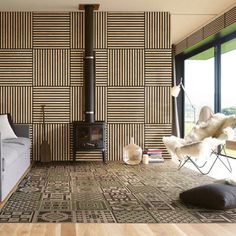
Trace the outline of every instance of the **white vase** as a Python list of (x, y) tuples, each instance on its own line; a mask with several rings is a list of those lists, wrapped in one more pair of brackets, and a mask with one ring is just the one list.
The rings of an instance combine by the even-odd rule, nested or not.
[(134, 142), (134, 138), (132, 136), (131, 139), (130, 144), (124, 147), (123, 152), (123, 160), (126, 164), (135, 165), (139, 164), (141, 162), (142, 158), (142, 151), (141, 147), (135, 144)]

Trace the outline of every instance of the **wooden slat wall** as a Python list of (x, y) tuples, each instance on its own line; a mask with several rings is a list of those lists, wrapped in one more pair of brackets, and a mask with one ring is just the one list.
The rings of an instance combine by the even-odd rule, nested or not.
[[(40, 155), (40, 144), (42, 140), (42, 114), (41, 105), (46, 104), (46, 128), (53, 155), (54, 161), (71, 160), (72, 156), (72, 127), (70, 123), (75, 120), (84, 120), (83, 107), (84, 107), (83, 78), (84, 28), (84, 12), (1, 12), (0, 33), (1, 37), (0, 50), (0, 85), (1, 113), (10, 112), (15, 123), (25, 123), (30, 124), (33, 144), (32, 158), (39, 161)], [(123, 146), (129, 143), (131, 136), (134, 136), (135, 142), (142, 147), (160, 147), (164, 152), (165, 157), (168, 157), (162, 141), (162, 135), (171, 135), (171, 99), (170, 95), (171, 79), (170, 19), (170, 14), (165, 12), (94, 12), (94, 47), (96, 51), (96, 88), (95, 115), (97, 120), (103, 120), (107, 122), (108, 143), (108, 160), (122, 160)], [(101, 152), (78, 152), (76, 159), (81, 160), (101, 160)]]
[(0, 33), (1, 37), (0, 46), (1, 49), (28, 49), (32, 48), (32, 13), (30, 12), (1, 12), (0, 15)]
[(175, 55), (182, 54), (185, 50), (207, 38), (219, 34), (222, 30), (227, 28), (227, 27), (232, 25), (236, 23), (236, 7), (234, 6), (233, 8), (226, 12), (221, 15), (204, 26), (184, 39), (180, 42), (175, 45)]

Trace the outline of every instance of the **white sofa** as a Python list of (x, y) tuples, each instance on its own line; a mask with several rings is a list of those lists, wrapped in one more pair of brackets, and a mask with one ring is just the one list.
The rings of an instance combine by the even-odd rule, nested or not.
[(13, 127), (14, 131), (18, 138), (1, 140), (1, 133), (0, 136), (0, 202), (3, 201), (21, 178), (30, 166), (30, 154), (31, 142), (29, 138), (29, 126), (25, 124), (14, 124)]

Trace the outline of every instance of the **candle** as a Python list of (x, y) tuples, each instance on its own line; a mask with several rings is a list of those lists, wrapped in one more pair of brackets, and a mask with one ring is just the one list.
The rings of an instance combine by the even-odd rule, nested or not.
[(143, 154), (143, 159), (142, 160), (143, 164), (148, 164), (149, 162), (149, 156), (147, 154)]

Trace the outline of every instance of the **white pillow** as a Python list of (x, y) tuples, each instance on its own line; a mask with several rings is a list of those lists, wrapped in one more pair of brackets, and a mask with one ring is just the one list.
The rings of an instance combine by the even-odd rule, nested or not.
[(1, 139), (6, 139), (17, 138), (17, 137), (11, 127), (8, 120), (7, 114), (3, 114), (5, 115), (0, 115), (0, 127)]

